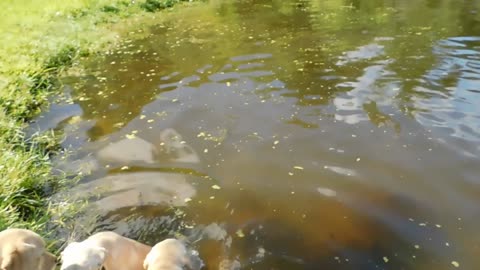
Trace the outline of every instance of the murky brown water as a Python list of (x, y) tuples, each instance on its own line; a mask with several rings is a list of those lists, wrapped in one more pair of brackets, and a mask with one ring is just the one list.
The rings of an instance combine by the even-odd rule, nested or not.
[[(139, 25), (118, 48), (88, 60), (88, 76), (65, 78), (65, 97), (39, 118), (35, 126), (45, 129), (53, 127), (65, 131), (64, 146), (72, 152), (66, 161), (57, 161), (61, 170), (80, 170), (87, 175), (82, 183), (71, 191), (77, 195), (96, 194), (92, 200), (102, 214), (96, 229), (111, 229), (152, 244), (175, 231), (183, 233), (199, 252), (208, 269), (217, 269), (223, 259), (237, 260), (243, 269), (356, 269), (476, 269), (480, 264), (480, 156), (480, 1), (382, 1), (378, 0), (280, 1), (215, 1), (170, 12), (152, 26)], [(174, 215), (168, 205), (178, 206)]]

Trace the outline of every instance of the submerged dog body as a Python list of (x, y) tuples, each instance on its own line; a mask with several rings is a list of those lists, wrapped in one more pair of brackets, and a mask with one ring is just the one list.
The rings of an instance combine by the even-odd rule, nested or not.
[(167, 239), (163, 241), (158, 243), (157, 243), (146, 257), (144, 263), (144, 270), (183, 270), (185, 265), (192, 270), (190, 259), (187, 253), (187, 250), (183, 243), (176, 239)]
[(56, 257), (45, 249), (45, 243), (42, 237), (32, 231), (23, 229), (8, 229), (0, 232), (0, 270), (50, 270), (54, 269), (56, 262)]
[(99, 270), (103, 268), (106, 270), (118, 270), (122, 269), (137, 270), (143, 270), (143, 262), (145, 258), (150, 251), (151, 247), (125, 237), (119, 235), (113, 232), (101, 232), (93, 235), (81, 242), (74, 242), (69, 244), (62, 253), (62, 263), (61, 270)]

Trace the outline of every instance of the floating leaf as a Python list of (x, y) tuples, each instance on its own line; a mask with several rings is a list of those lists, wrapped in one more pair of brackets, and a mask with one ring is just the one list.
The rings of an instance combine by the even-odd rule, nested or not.
[(239, 229), (236, 233), (236, 235), (240, 238), (246, 237), (245, 236), (245, 235), (241, 229)]
[(221, 189), (221, 187), (217, 185), (213, 185), (212, 188), (217, 190)]
[(132, 139), (136, 138), (136, 135), (134, 134), (127, 134), (124, 136), (128, 139)]

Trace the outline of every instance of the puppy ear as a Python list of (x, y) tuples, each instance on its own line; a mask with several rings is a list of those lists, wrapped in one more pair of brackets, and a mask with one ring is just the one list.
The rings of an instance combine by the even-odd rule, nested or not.
[(181, 258), (181, 260), (182, 264), (187, 267), (187, 269), (193, 270), (194, 269), (193, 264), (190, 257), (187, 255)]
[(1, 270), (13, 270), (16, 264), (18, 264), (19, 256), (20, 255), (17, 249), (14, 249), (12, 252), (1, 258), (0, 257), (1, 262), (0, 267)]

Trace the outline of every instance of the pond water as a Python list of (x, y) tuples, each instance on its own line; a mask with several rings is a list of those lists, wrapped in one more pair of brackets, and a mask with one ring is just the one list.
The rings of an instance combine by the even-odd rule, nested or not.
[(63, 78), (65, 93), (32, 124), (35, 130), (58, 129), (66, 134), (62, 145), (71, 153), (55, 160), (58, 170), (81, 171), (85, 177), (66, 195), (90, 199), (100, 214), (95, 223), (96, 230), (109, 229), (151, 244), (180, 232), (199, 253), (208, 269), (292, 269), (475, 269), (480, 263), (480, 106), (480, 1), (429, 0), (403, 1), (357, 0), (264, 0), (230, 1), (213, 0), (159, 15), (157, 23), (138, 23), (115, 49), (86, 60), (87, 74)]

